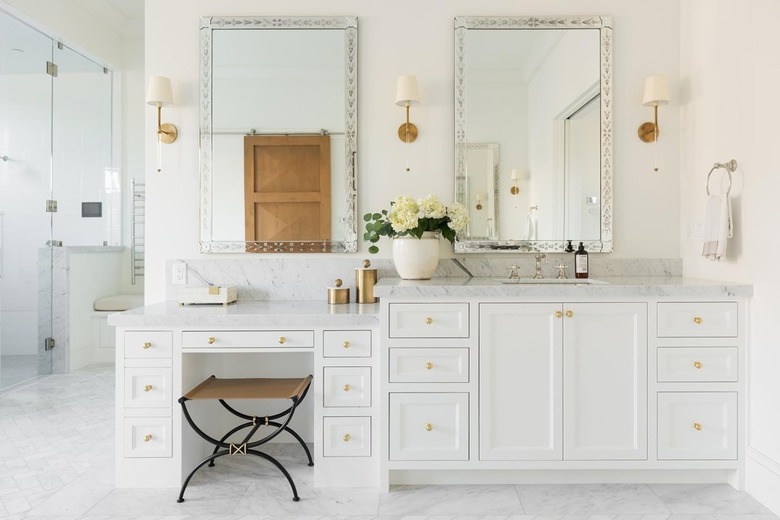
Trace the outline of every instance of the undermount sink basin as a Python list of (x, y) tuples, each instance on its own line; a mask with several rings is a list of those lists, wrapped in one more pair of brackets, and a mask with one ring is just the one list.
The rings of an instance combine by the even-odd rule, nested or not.
[(608, 284), (605, 282), (588, 278), (584, 278), (576, 279), (578, 278), (560, 279), (555, 278), (545, 279), (540, 279), (522, 278), (520, 279), (500, 279), (499, 281), (503, 284), (526, 285), (559, 285), (563, 284), (576, 285), (599, 285)]

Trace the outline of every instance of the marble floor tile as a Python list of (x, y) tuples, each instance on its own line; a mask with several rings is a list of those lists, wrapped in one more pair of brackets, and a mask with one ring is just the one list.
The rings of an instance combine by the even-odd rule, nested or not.
[(565, 485), (518, 485), (517, 491), (526, 514), (596, 515), (625, 514), (663, 514), (672, 512), (643, 484), (567, 484)]
[(382, 494), (379, 506), (379, 515), (501, 515), (524, 514), (523, 510), (513, 485), (448, 485), (446, 486), (393, 486), (388, 494)]
[(708, 485), (690, 484), (650, 484), (649, 489), (674, 513), (679, 514), (756, 515), (772, 514), (747, 493), (738, 491), (726, 484), (712, 484)]

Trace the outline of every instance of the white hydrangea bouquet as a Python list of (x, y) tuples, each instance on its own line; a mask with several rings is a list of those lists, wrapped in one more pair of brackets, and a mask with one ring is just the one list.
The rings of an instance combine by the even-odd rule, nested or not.
[(365, 227), (364, 240), (371, 242), (369, 252), (374, 254), (379, 251), (377, 243), (382, 235), (392, 238), (410, 235), (420, 239), (426, 231), (439, 233), (453, 244), (458, 232), (464, 229), (468, 223), (468, 212), (462, 204), (456, 202), (446, 207), (435, 195), (429, 195), (417, 200), (405, 195), (400, 195), (393, 200), (389, 210), (383, 210), (379, 213), (368, 213), (364, 214)]

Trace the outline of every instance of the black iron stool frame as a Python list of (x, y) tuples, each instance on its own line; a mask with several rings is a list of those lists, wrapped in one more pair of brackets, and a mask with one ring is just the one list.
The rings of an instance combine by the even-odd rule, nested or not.
[[(215, 445), (214, 452), (197, 464), (189, 474), (183, 484), (177, 502), (181, 504), (186, 489), (191, 479), (197, 471), (207, 464), (212, 468), (216, 459), (226, 455), (254, 455), (269, 461), (279, 469), (288, 481), (292, 490), (294, 501), (300, 501), (295, 484), (290, 474), (278, 460), (266, 453), (253, 449), (266, 443), (284, 431), (290, 433), (303, 448), (308, 459), (308, 466), (314, 465), (310, 450), (299, 434), (288, 426), (298, 405), (303, 401), (311, 385), (312, 376), (302, 379), (306, 385), (299, 394), (290, 396), (291, 406), (282, 412), (262, 417), (252, 416), (239, 412), (225, 402), (224, 398), (217, 398), (221, 405), (232, 414), (247, 421), (233, 428), (218, 440), (210, 436), (201, 430), (192, 419), (186, 406), (186, 402), (191, 399), (184, 395), (178, 401), (182, 407), (183, 415), (193, 430), (201, 437), (208, 442)], [(225, 442), (230, 436), (248, 427), (253, 427), (240, 444)], [(264, 437), (255, 441), (249, 442), (261, 426), (271, 426), (277, 428)], [(205, 381), (217, 380), (213, 375)], [(285, 416), (283, 422), (275, 421)]]

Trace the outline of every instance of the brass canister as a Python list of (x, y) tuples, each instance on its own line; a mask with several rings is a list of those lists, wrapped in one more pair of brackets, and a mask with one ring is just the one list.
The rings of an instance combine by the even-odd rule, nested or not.
[(374, 295), (374, 287), (377, 281), (377, 268), (370, 268), (370, 261), (366, 259), (363, 262), (363, 268), (355, 268), (356, 303), (375, 303), (376, 299)]
[(341, 287), (342, 283), (342, 279), (335, 279), (335, 287), (328, 287), (328, 303), (332, 305), (339, 304), (348, 304), (350, 300), (350, 289)]

